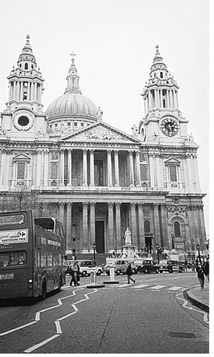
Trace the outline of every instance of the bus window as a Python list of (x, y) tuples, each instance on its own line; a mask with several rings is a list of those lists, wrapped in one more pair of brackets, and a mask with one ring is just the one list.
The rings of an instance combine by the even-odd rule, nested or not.
[(48, 230), (54, 231), (55, 229), (55, 222), (53, 218), (49, 217), (43, 217), (39, 218), (35, 218), (34, 221), (36, 225), (40, 225), (39, 226)]
[(26, 252), (24, 251), (20, 251), (18, 252), (7, 252), (1, 253), (0, 258), (0, 267), (14, 266), (18, 265), (22, 265), (26, 264)]

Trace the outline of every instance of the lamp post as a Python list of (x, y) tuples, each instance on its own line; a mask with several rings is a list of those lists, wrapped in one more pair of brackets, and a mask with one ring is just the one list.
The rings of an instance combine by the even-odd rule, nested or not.
[(198, 253), (198, 259), (201, 265), (201, 261), (200, 250), (200, 246), (198, 243), (196, 246)]
[(94, 264), (96, 265), (95, 253), (96, 249), (96, 245), (97, 244), (93, 243), (93, 256)]
[(157, 251), (157, 259), (159, 265), (159, 245), (158, 244), (156, 245)]

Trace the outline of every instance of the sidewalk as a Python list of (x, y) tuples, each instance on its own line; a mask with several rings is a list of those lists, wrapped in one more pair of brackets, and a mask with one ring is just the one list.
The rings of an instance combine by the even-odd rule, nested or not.
[(184, 291), (184, 297), (189, 300), (192, 304), (207, 312), (209, 312), (209, 285), (206, 281), (204, 290), (201, 290), (200, 286), (195, 287)]

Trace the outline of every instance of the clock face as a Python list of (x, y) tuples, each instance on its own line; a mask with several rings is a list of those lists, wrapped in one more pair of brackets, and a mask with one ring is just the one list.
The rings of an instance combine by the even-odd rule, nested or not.
[(161, 122), (160, 126), (163, 133), (168, 136), (173, 136), (177, 134), (179, 127), (178, 122), (173, 118), (169, 117), (165, 117)]

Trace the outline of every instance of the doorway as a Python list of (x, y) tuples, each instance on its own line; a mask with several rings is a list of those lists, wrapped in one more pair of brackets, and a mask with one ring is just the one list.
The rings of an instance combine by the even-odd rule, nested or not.
[(95, 237), (96, 249), (97, 253), (105, 253), (104, 235), (104, 221), (96, 221), (95, 224)]

